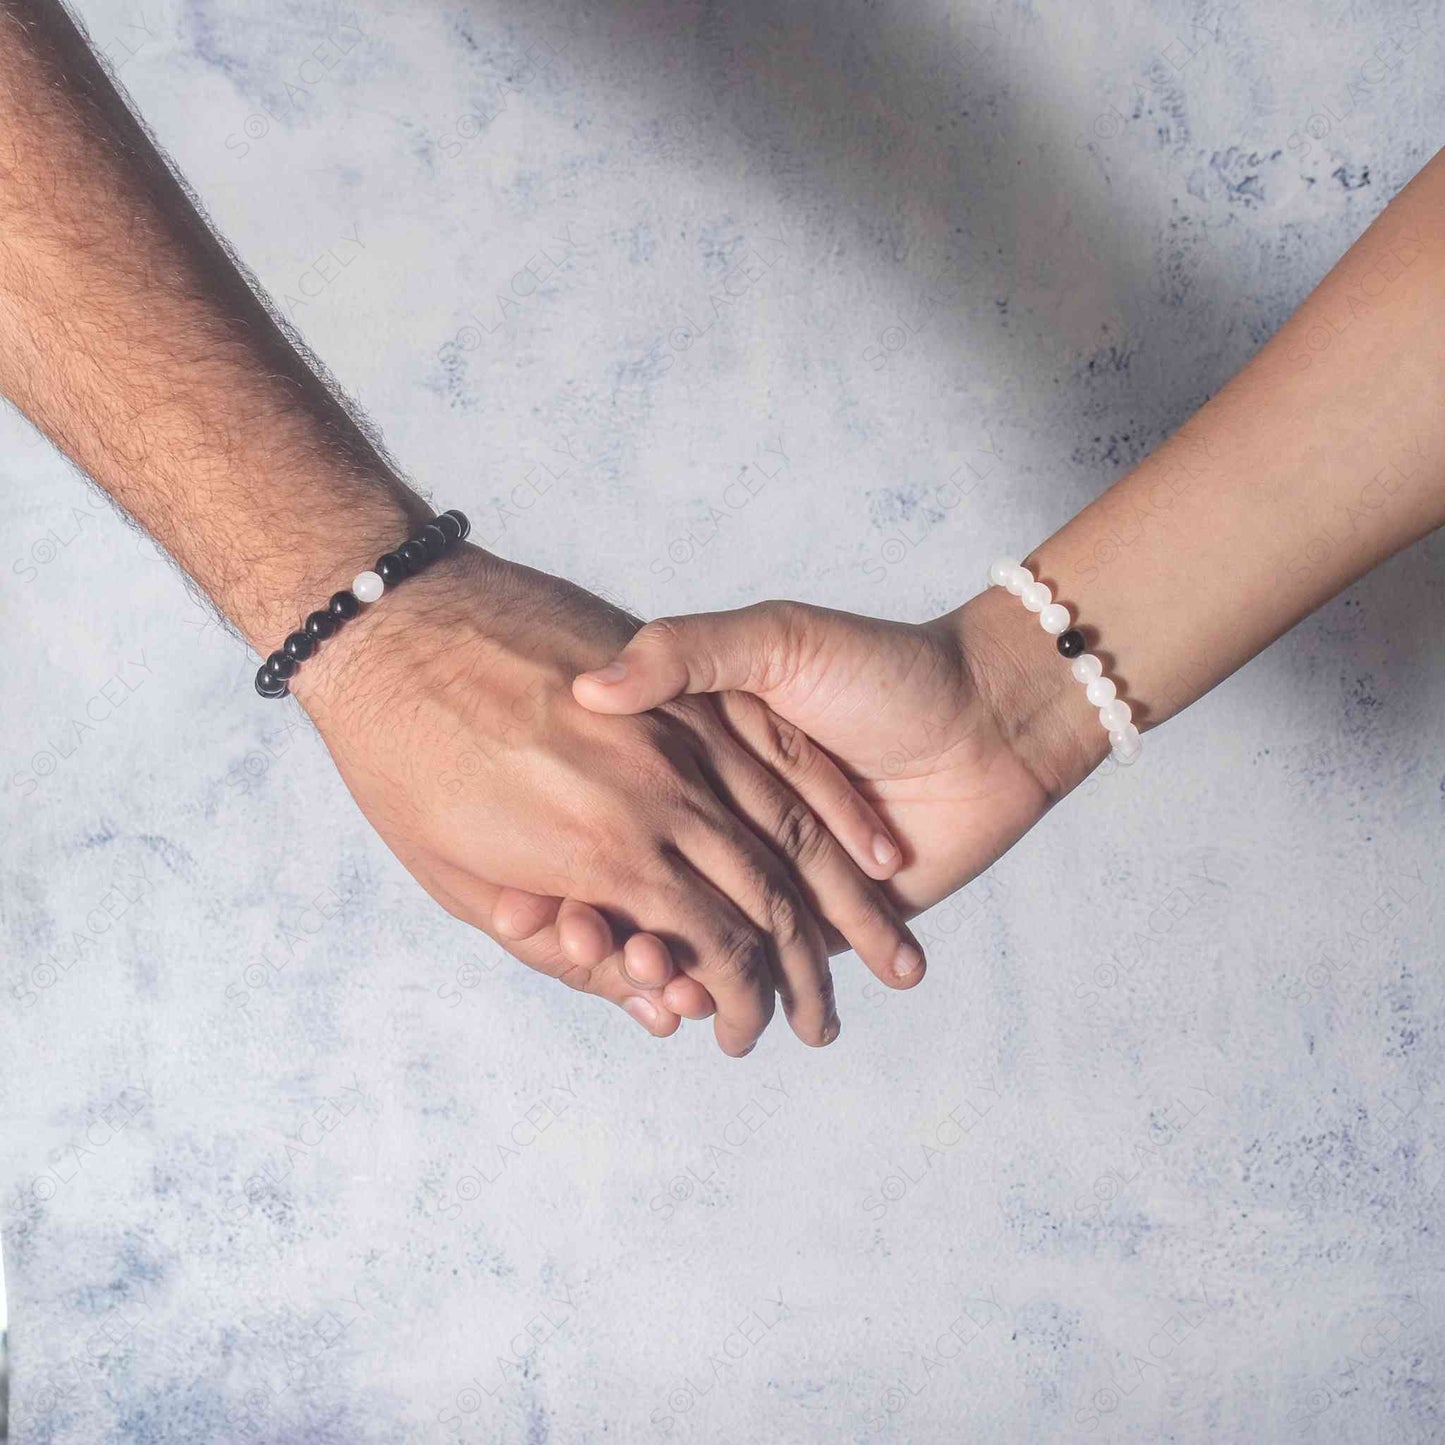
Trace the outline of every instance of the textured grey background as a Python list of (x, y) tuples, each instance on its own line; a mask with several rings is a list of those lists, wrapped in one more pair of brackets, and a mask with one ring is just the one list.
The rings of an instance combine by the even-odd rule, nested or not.
[[(838, 961), (843, 1038), (816, 1054), (776, 1027), (744, 1064), (719, 1057), (704, 1026), (652, 1043), (622, 1015), (528, 973), (436, 909), (366, 828), (300, 715), (255, 700), (246, 653), (24, 424), (2, 420), (6, 662), (0, 1201), (9, 1264), (19, 1441), (634, 1441), (1420, 1441), (1445, 1439), (1441, 1032), (1441, 541), (1395, 559), (1149, 741), (1142, 767), (1091, 781), (985, 877), (921, 922), (934, 967), (924, 989), (890, 997), (850, 957)], [(344, 10), (317, 3), (82, 5), (144, 114), (243, 256), (427, 489), (469, 512), (483, 541), (655, 614), (783, 595), (910, 619), (972, 594), (994, 553), (1033, 545), (1147, 450), (1245, 360), (1442, 139), (1440, 5), (1048, 3), (417, 3)]]

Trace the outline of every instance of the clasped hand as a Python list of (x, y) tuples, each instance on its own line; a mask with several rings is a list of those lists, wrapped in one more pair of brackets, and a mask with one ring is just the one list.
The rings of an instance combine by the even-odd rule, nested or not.
[(909, 626), (779, 602), (645, 626), (580, 587), (470, 548), (410, 583), (307, 675), (298, 691), (363, 813), (418, 881), (449, 912), (488, 933), (528, 965), (618, 1004), (657, 1036), (673, 1033), (681, 1017), (713, 1019), (718, 1045), (731, 1056), (750, 1052), (780, 1000), (793, 1031), (808, 1045), (828, 1044), (839, 1031), (828, 953), (848, 946), (889, 987), (910, 987), (924, 976), (924, 955), (903, 920), (963, 884), (1036, 820), (1048, 802), (1048, 786), (1016, 757), (987, 692), (976, 684), (967, 619)]

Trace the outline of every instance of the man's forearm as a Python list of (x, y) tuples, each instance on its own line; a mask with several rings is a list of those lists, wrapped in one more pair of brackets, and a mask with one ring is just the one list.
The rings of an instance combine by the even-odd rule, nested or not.
[(0, 1), (0, 390), (157, 539), (261, 651), (270, 649), (338, 584), (398, 542), (427, 510), (296, 350), (198, 214), (62, 10), (53, 0)]
[[(1442, 151), (1393, 202), (1261, 352), (1173, 437), (1031, 554), (1027, 564), (1073, 612), (1102, 653), (1142, 728), (1155, 725), (1191, 703), (1317, 607), (1379, 562), (1445, 522), (1445, 157)], [(1109, 749), (1103, 730), (1067, 669), (1030, 666), (1007, 669), (1020, 678), (1014, 710), (1023, 751), (1063, 789), (1078, 781)], [(1015, 658), (1032, 658), (1041, 641), (1037, 621), (1000, 588), (965, 608), (976, 624), (982, 613)]]

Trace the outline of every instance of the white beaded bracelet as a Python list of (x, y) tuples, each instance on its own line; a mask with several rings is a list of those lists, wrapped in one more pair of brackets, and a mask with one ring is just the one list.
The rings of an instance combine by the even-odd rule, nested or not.
[(1043, 630), (1056, 638), (1057, 649), (1070, 663), (1073, 677), (1085, 686), (1087, 699), (1097, 707), (1100, 722), (1108, 732), (1113, 759), (1122, 766), (1132, 765), (1141, 756), (1142, 740), (1128, 705), (1118, 698), (1115, 683), (1103, 675), (1103, 667), (1098, 657), (1084, 651), (1085, 642), (1082, 633), (1072, 627), (1069, 609), (1053, 600), (1050, 588), (1036, 580), (1029, 570), (1011, 558), (999, 558), (992, 563), (989, 572), (990, 584), (1004, 588), (1021, 599), (1026, 608), (1038, 615)]

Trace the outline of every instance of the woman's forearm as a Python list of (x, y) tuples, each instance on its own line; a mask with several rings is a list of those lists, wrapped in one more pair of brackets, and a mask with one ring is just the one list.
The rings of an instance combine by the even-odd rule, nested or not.
[[(1403, 190), (1262, 350), (1176, 434), (1024, 560), (1069, 608), (1143, 728), (1157, 725), (1202, 695), (1321, 604), (1387, 557), (1445, 522), (1445, 155), (1443, 151)], [(1024, 684), (1015, 712), (1016, 744), (1060, 792), (1075, 783), (1108, 752), (1107, 737), (1066, 667)], [(971, 623), (997, 629), (1007, 652), (1020, 662), (1049, 640), (1014, 597), (994, 588), (969, 606)]]

